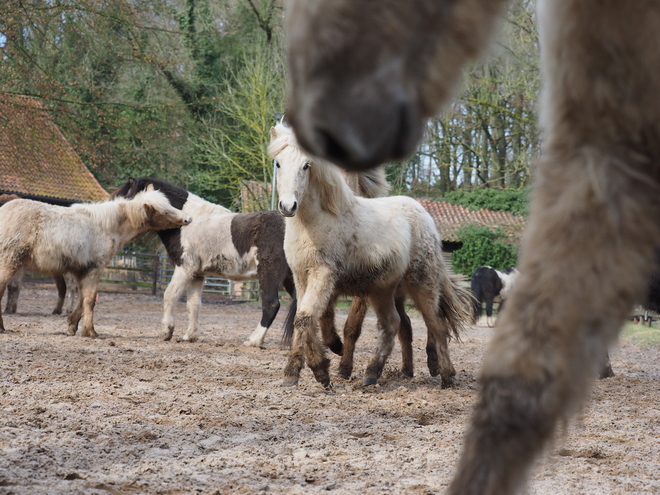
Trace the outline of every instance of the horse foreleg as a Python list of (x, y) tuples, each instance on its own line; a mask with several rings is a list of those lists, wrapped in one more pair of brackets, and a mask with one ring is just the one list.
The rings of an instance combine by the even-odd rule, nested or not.
[(94, 338), (98, 336), (98, 335), (94, 328), (93, 319), (93, 313), (96, 301), (98, 282), (101, 275), (101, 271), (97, 271), (89, 274), (79, 280), (79, 288), (81, 300), (80, 308), (82, 306), (82, 328), (79, 335), (84, 337), (87, 336)]
[(69, 273), (64, 276), (66, 284), (66, 288), (68, 295), (67, 313), (71, 313), (74, 309), (75, 304), (78, 293), (78, 286), (75, 277)]
[(253, 332), (248, 340), (243, 342), (245, 346), (258, 347), (262, 346), (267, 332), (279, 311), (280, 305), (278, 290), (279, 284), (271, 274), (266, 274), (270, 276), (259, 277), (260, 289), (260, 294), (262, 302), (262, 317), (260, 323)]
[(17, 311), (17, 303), (19, 296), (23, 278), (24, 274), (24, 271), (21, 267), (10, 280), (7, 286), (7, 300), (5, 309), (5, 313), (10, 314), (15, 314)]
[[(1, 301), (7, 286), (13, 279), (17, 274), (15, 269), (13, 270), (8, 267), (0, 267), (0, 301)], [(4, 333), (6, 330), (4, 326), (1, 309), (0, 305), (0, 333)]]
[(366, 369), (363, 384), (367, 386), (376, 384), (378, 379), (382, 373), (385, 363), (391, 353), (394, 343), (394, 337), (400, 327), (400, 319), (394, 304), (394, 294), (391, 292), (384, 293), (370, 296), (369, 300), (378, 318), (378, 337), (376, 346), (371, 359)]
[(294, 320), (294, 337), (288, 361), (284, 371), (284, 386), (291, 386), (296, 385), (306, 358), (309, 366), (318, 381), (326, 388), (330, 387), (329, 360), (325, 355), (325, 351), (316, 333), (316, 328), (321, 315), (326, 309), (333, 295), (334, 282), (333, 275), (328, 269), (310, 274), (306, 288), (298, 287), (300, 300), (297, 313)]
[(335, 354), (341, 356), (343, 353), (343, 344), (337, 333), (335, 326), (335, 307), (337, 298), (336, 296), (331, 298), (329, 303), (326, 309), (323, 313), (319, 321), (323, 343)]
[(68, 335), (72, 336), (76, 334), (78, 328), (79, 322), (82, 316), (83, 312), (83, 300), (81, 295), (77, 306), (75, 310), (71, 312), (67, 319), (68, 325)]
[(347, 380), (351, 377), (354, 365), (354, 356), (356, 343), (361, 334), (362, 326), (368, 307), (368, 303), (366, 299), (359, 297), (354, 297), (350, 308), (348, 317), (345, 323), (343, 331), (344, 337), (344, 342), (343, 353), (339, 365), (338, 375)]
[(162, 327), (164, 331), (163, 340), (168, 341), (172, 338), (175, 326), (173, 314), (175, 305), (179, 299), (184, 289), (188, 284), (190, 280), (185, 269), (181, 266), (176, 266), (173, 273), (169, 284), (165, 291), (163, 298), (163, 312)]
[(658, 244), (657, 213), (657, 194), (654, 184), (636, 180), (618, 160), (615, 164), (605, 155), (584, 150), (572, 156), (546, 154), (551, 164), (540, 166), (530, 220), (521, 251), (520, 276), (498, 321), (498, 327), (484, 357), (480, 380), (481, 391), (470, 422), (456, 476), (448, 492), (454, 495), (514, 493), (519, 490), (532, 463), (552, 437), (558, 423), (581, 406), (600, 367), (608, 347), (615, 339), (635, 300), (641, 298), (648, 282), (646, 274), (654, 262), (654, 249)]
[(189, 283), (187, 297), (187, 309), (189, 317), (188, 328), (181, 341), (195, 342), (197, 339), (197, 333), (199, 326), (199, 315), (202, 303), (202, 292), (204, 281), (204, 277), (194, 277)]
[(63, 275), (56, 275), (53, 277), (55, 283), (58, 295), (58, 300), (52, 314), (60, 315), (66, 298), (67, 286)]
[(400, 319), (400, 325), (398, 335), (399, 342), (401, 347), (402, 357), (402, 374), (408, 377), (413, 377), (414, 373), (413, 361), (412, 338), (412, 327), (410, 319), (405, 310), (405, 304), (406, 298), (405, 294), (399, 294), (395, 299), (395, 307)]

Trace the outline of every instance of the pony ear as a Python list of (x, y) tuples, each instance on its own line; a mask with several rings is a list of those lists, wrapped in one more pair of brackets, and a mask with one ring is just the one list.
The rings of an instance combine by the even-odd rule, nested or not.
[(270, 133), (271, 139), (273, 139), (277, 138), (279, 134), (275, 126), (270, 128)]
[(147, 218), (151, 218), (156, 210), (153, 205), (146, 203), (148, 204), (144, 204), (143, 206), (147, 215)]
[(149, 184), (146, 188), (146, 191), (154, 191), (155, 189), (153, 184)]
[(129, 184), (131, 185), (134, 184), (135, 180), (134, 178), (130, 177), (129, 176), (128, 183)]

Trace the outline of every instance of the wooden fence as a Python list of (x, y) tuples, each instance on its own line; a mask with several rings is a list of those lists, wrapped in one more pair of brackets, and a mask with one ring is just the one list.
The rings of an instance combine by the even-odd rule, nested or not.
[[(169, 283), (174, 271), (174, 266), (170, 264), (168, 256), (160, 253), (144, 253), (129, 251), (120, 251), (114, 257), (111, 263), (106, 269), (101, 279), (101, 283), (124, 284), (136, 289), (149, 289), (154, 296), (158, 291), (164, 291)], [(217, 277), (205, 277), (203, 292), (221, 294), (227, 296), (233, 300), (242, 301), (257, 300), (259, 296), (259, 287), (257, 281), (241, 282), (235, 282)]]

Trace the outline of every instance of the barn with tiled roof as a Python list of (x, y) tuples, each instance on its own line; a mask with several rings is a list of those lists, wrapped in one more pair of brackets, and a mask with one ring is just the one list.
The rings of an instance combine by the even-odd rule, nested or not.
[(469, 224), (494, 228), (501, 228), (513, 239), (518, 241), (525, 226), (525, 218), (505, 212), (483, 209), (472, 211), (465, 207), (444, 202), (424, 199), (417, 199), (433, 218), (444, 244), (461, 242), (457, 235), (457, 231), (462, 227)]
[(66, 205), (77, 202), (93, 202), (106, 200), (109, 195), (98, 182), (82, 161), (66, 138), (47, 114), (39, 102), (33, 98), (0, 92), (0, 194), (15, 194), (21, 197), (38, 200), (54, 204)]

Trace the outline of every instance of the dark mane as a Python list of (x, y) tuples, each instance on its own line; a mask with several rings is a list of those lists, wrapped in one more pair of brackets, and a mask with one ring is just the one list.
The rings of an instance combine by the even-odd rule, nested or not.
[[(181, 210), (185, 204), (189, 195), (188, 191), (163, 180), (149, 177), (143, 177), (137, 179), (129, 178), (127, 182), (118, 189), (112, 194), (112, 198), (119, 197), (123, 197), (129, 199), (133, 198), (136, 194), (146, 189), (150, 185), (164, 194), (173, 207)], [(160, 230), (157, 234), (163, 243), (167, 252), (171, 262), (177, 266), (181, 265), (182, 259), (183, 249), (180, 238), (181, 236), (180, 227), (174, 229)]]
[(163, 180), (149, 177), (143, 177), (137, 179), (129, 178), (127, 182), (118, 189), (112, 194), (112, 198), (119, 197), (124, 197), (128, 199), (132, 198), (138, 193), (144, 190), (150, 185), (164, 193), (172, 206), (178, 209), (182, 209), (188, 198), (188, 191)]

